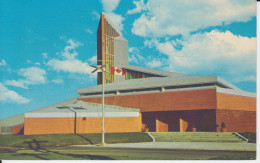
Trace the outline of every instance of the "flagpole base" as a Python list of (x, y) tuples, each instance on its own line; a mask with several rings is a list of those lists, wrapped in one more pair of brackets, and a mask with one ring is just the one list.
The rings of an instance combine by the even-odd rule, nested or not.
[(102, 147), (106, 146), (106, 143), (102, 143), (101, 145), (100, 143), (100, 147)]

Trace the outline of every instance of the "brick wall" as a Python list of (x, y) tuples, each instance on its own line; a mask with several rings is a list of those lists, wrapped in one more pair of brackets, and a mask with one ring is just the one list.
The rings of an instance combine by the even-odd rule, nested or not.
[[(164, 111), (190, 110), (209, 109), (216, 109), (216, 89), (208, 89), (206, 90), (181, 91), (179, 92), (169, 92), (153, 93), (147, 94), (125, 95), (121, 95), (115, 96), (105, 97), (105, 103), (109, 105), (113, 105), (120, 106), (124, 107), (137, 108), (141, 109), (141, 112)], [(78, 98), (81, 100), (88, 102), (101, 103), (101, 97), (92, 97), (87, 98)]]
[[(216, 113), (217, 113), (217, 121), (218, 129), (216, 129), (220, 132), (222, 131), (233, 132), (256, 132), (256, 112), (254, 111), (246, 111), (232, 110), (228, 110), (218, 109)], [(225, 127), (223, 130), (221, 127), (223, 124)]]
[[(105, 132), (111, 133), (118, 132), (141, 132), (142, 130), (142, 125), (141, 112), (139, 116), (140, 117), (117, 117), (105, 118)], [(80, 133), (101, 133), (102, 127), (102, 118), (89, 118), (87, 117), (84, 121), (84, 118), (78, 118), (77, 123), (77, 132)]]
[(75, 126), (74, 120), (76, 119), (72, 118), (25, 118), (24, 123), (24, 135), (44, 134), (70, 134), (74, 133), (74, 124)]
[[(71, 134), (75, 132), (75, 118), (25, 118), (24, 129), (24, 135), (45, 134)], [(142, 123), (141, 120), (141, 113), (139, 117), (117, 117), (105, 118), (105, 132), (107, 133), (118, 132), (141, 132)], [(77, 133), (101, 133), (102, 125), (102, 118), (91, 118), (85, 117), (87, 118), (77, 118), (77, 123), (76, 121), (77, 127)]]
[[(217, 119), (218, 131), (239, 132), (256, 132), (256, 98), (247, 97), (231, 95), (227, 94), (219, 93), (217, 93)], [(225, 126), (225, 129), (221, 128), (221, 124)]]
[(227, 94), (219, 93), (217, 93), (217, 108), (220, 109), (237, 110), (252, 111), (256, 111), (256, 98), (247, 97), (231, 95)]
[(24, 123), (20, 124), (17, 125), (13, 126), (12, 127), (12, 134), (16, 134), (17, 136), (17, 134), (22, 135), (24, 134)]
[(216, 131), (216, 112), (215, 108), (210, 110), (198, 110), (186, 111), (182, 111), (152, 112), (143, 112), (143, 124), (146, 124), (150, 131), (153, 132), (168, 132), (166, 131), (174, 132), (178, 132), (182, 131), (185, 132), (190, 131), (194, 131), (194, 129), (197, 131), (212, 132)]
[(166, 116), (161, 116), (161, 114), (158, 114), (156, 120), (156, 132), (168, 132), (169, 130), (169, 121), (168, 123), (169, 118)]
[(187, 122), (189, 121), (186, 121), (181, 118), (179, 119), (180, 123), (179, 121), (180, 127), (180, 132), (184, 132), (188, 130), (189, 123)]

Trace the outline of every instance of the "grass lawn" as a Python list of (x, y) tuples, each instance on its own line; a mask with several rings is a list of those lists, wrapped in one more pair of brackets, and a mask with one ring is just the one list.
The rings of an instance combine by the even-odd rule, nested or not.
[(4, 160), (66, 160), (254, 160), (256, 157), (256, 152), (230, 151), (190, 150), (163, 149), (144, 149), (122, 148), (116, 148), (94, 147), (86, 147), (82, 148), (76, 147), (47, 147), (43, 149), (39, 150), (13, 149), (11, 148), (6, 151), (0, 151), (0, 158)]
[[(62, 135), (31, 135), (27, 136), (23, 135), (0, 135), (0, 160), (252, 160), (256, 159), (256, 152), (244, 151), (223, 151), (201, 150), (188, 150), (166, 149), (147, 149), (119, 148), (97, 147), (82, 147), (68, 146), (71, 145), (79, 145), (100, 144), (101, 140), (101, 134), (82, 134), (78, 135), (70, 134)], [(106, 136), (106, 143), (125, 143), (148, 142), (152, 141), (150, 137), (145, 133), (108, 133)], [(248, 133), (244, 134), (240, 134), (248, 138), (253, 142), (255, 138), (255, 134)]]
[(247, 138), (249, 143), (256, 143), (256, 133), (250, 132), (241, 132), (243, 133), (238, 133), (240, 134), (244, 137)]
[[(41, 147), (55, 146), (74, 145), (81, 145), (96, 144), (100, 144), (101, 142), (101, 134), (76, 134), (78, 135), (72, 134), (64, 134), (62, 135), (0, 135), (0, 147), (18, 147), (31, 148), (31, 146), (35, 146), (35, 148), (37, 148), (37, 144)], [(105, 134), (107, 143), (124, 143), (145, 142), (150, 142), (152, 141), (150, 137), (145, 133), (107, 133), (108, 134)]]

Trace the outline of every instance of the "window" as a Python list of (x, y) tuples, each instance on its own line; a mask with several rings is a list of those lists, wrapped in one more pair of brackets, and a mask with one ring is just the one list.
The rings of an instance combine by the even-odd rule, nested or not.
[(130, 79), (134, 79), (134, 73), (131, 72), (130, 75)]

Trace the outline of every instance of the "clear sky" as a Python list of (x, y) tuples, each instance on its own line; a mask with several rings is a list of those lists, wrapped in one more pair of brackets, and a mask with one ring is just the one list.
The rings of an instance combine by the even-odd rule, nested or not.
[(12, 116), (74, 98), (80, 97), (75, 93), (77, 89), (96, 85), (96, 76), (90, 73), (90, 69), (86, 60), (95, 59), (96, 53), (96, 33), (101, 12), (105, 12), (109, 18), (128, 41), (129, 49), (129, 63), (134, 65), (157, 69), (194, 75), (205, 75), (218, 76), (240, 88), (245, 91), (256, 92), (256, 0), (221, 0), (217, 1), (201, 0), (192, 1), (188, 0), (138, 0), (134, 1), (126, 0), (6, 0), (0, 0), (0, 119)]

